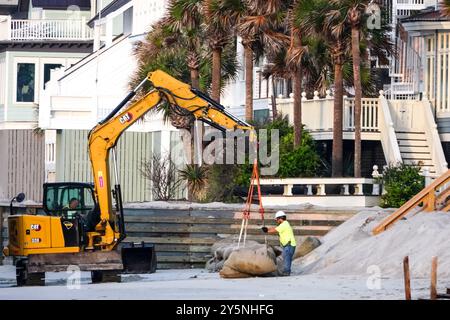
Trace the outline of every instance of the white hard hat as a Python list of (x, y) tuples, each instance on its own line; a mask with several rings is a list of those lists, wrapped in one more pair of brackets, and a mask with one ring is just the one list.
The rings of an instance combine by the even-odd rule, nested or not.
[(275, 215), (275, 217), (276, 219), (281, 217), (285, 217), (286, 216), (285, 212), (281, 211), (277, 211)]

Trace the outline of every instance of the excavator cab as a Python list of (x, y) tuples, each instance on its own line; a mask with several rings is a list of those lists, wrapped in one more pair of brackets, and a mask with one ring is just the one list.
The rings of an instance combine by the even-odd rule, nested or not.
[[(44, 184), (44, 196), (43, 207), (45, 212), (48, 216), (59, 217), (66, 223), (74, 225), (70, 230), (63, 229), (68, 235), (64, 234), (65, 242), (71, 245), (80, 245), (82, 252), (88, 244), (87, 237), (88, 232), (95, 232), (95, 227), (100, 221), (100, 210), (94, 196), (94, 188), (93, 184), (73, 182), (65, 183), (48, 183)], [(152, 273), (156, 271), (156, 255), (153, 244), (142, 243), (133, 243), (121, 242), (116, 250), (121, 253), (123, 268), (122, 273)], [(121, 236), (125, 239), (125, 234), (122, 207), (117, 205), (115, 214), (118, 225), (122, 225)], [(117, 188), (114, 192), (114, 198), (117, 198), (121, 190)]]
[(80, 183), (71, 183), (48, 183), (44, 184), (44, 194), (43, 209), (48, 216), (54, 216), (63, 218), (67, 220), (73, 220), (82, 223), (84, 232), (93, 231), (100, 220), (99, 209), (94, 197), (94, 190), (92, 184)]

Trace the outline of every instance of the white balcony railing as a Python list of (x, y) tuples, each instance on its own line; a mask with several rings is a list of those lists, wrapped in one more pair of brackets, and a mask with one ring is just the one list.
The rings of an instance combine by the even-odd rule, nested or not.
[(19, 41), (58, 40), (65, 40), (69, 41), (82, 40), (89, 40), (93, 39), (93, 32), (87, 25), (86, 18), (78, 19), (54, 20), (13, 20), (8, 16), (3, 16), (3, 19), (0, 19), (0, 40)]
[(411, 5), (423, 5), (425, 1), (423, 0), (397, 0), (397, 4), (400, 5), (404, 4)]
[[(306, 93), (303, 93), (302, 106), (302, 122), (308, 130), (315, 131), (332, 131), (333, 126), (334, 102), (333, 97), (328, 95), (324, 98), (319, 98), (317, 91), (314, 99), (306, 99)], [(362, 98), (361, 123), (361, 128), (363, 132), (379, 132), (379, 98)], [(354, 115), (354, 98), (350, 98), (344, 97), (343, 131), (354, 131), (355, 126)], [(293, 95), (288, 98), (277, 98), (277, 110), (283, 115), (287, 116), (291, 125), (293, 122)]]

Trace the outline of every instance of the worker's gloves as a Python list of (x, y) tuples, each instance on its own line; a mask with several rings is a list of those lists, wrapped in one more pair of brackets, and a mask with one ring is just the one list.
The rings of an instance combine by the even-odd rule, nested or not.
[(266, 227), (262, 227), (261, 230), (265, 233), (269, 232), (268, 231), (268, 228)]

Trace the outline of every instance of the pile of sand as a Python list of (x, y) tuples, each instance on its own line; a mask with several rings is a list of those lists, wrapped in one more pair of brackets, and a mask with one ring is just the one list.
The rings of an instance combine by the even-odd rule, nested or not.
[(377, 211), (362, 211), (338, 227), (333, 230), (322, 239), (322, 245), (306, 256), (293, 262), (293, 272), (297, 274), (312, 274), (310, 273), (341, 275), (371, 275), (376, 269), (375, 265), (379, 268), (381, 277), (388, 276), (397, 277), (403, 275), (403, 258), (409, 255), (411, 273), (411, 277), (429, 277), (430, 273), (432, 256), (438, 256), (438, 274), (441, 278), (450, 276), (450, 214), (441, 212), (425, 213), (420, 213), (399, 221), (391, 228), (375, 237), (370, 231), (381, 221), (393, 211), (381, 210)]

